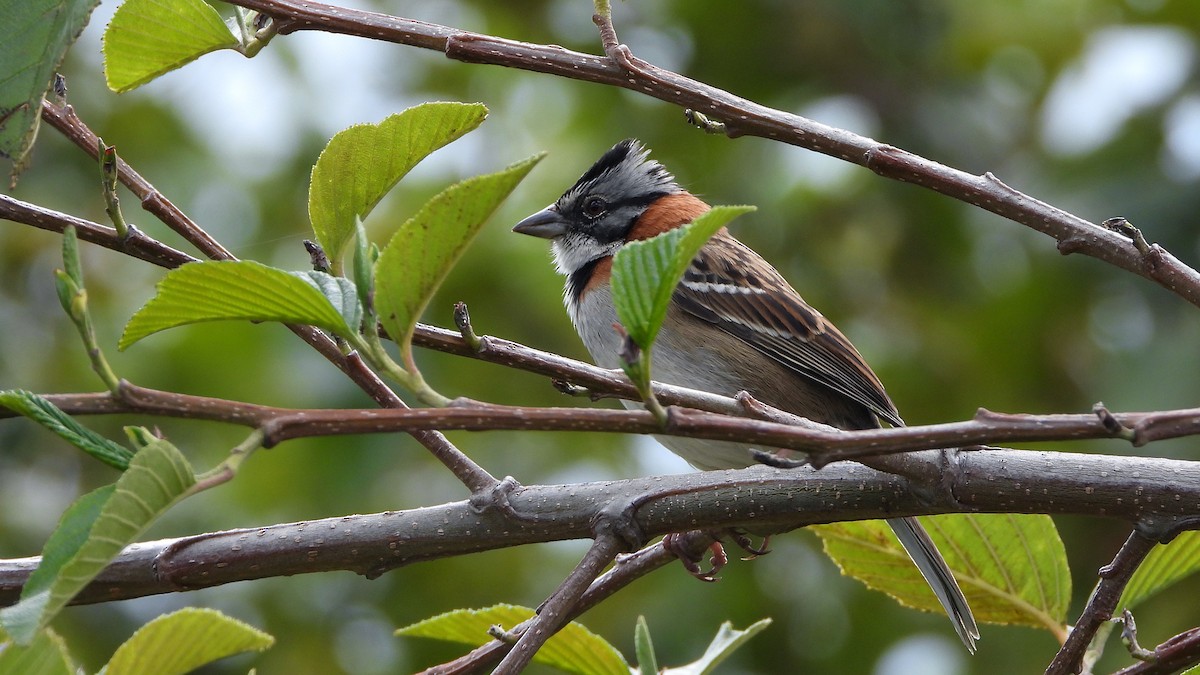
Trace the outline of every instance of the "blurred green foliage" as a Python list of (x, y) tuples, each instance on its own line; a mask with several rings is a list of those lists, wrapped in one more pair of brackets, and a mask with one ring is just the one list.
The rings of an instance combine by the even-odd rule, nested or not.
[[(238, 255), (290, 269), (305, 269), (307, 174), (328, 137), (354, 122), (374, 122), (422, 100), (481, 101), (492, 111), (484, 126), (422, 163), (366, 221), (370, 236), (381, 242), (426, 199), (455, 179), (494, 171), (543, 149), (551, 152), (485, 228), (427, 311), (427, 321), (450, 326), (452, 301), (467, 301), (477, 330), (580, 358), (586, 356), (560, 305), (560, 288), (543, 243), (510, 235), (508, 226), (557, 197), (603, 150), (622, 137), (637, 136), (689, 187), (712, 203), (755, 203), (760, 209), (734, 223), (735, 234), (763, 253), (860, 347), (911, 424), (964, 419), (980, 406), (1002, 411), (1079, 412), (1102, 400), (1117, 411), (1194, 406), (1199, 394), (1200, 313), (1158, 286), (1090, 259), (1060, 256), (1049, 238), (957, 202), (800, 149), (754, 138), (731, 140), (687, 127), (680, 110), (631, 92), (513, 70), (452, 62), (433, 52), (310, 32), (280, 37), (253, 60), (219, 52), (120, 97), (102, 85), (99, 35), (113, 8), (106, 2), (65, 61), (71, 104), (122, 156)], [(763, 103), (858, 132), (973, 173), (992, 172), (1014, 187), (1094, 221), (1121, 214), (1188, 263), (1200, 259), (1200, 93), (1195, 61), (1200, 13), (1188, 0), (922, 1), (701, 2), (624, 2), (613, 7), (619, 35), (642, 58)], [(751, 563), (733, 562), (716, 585), (701, 585), (676, 567), (658, 572), (583, 617), (582, 622), (632, 655), (635, 616), (646, 615), (662, 665), (692, 661), (722, 620), (742, 627), (769, 615), (775, 623), (730, 660), (721, 672), (1040, 672), (1058, 646), (1046, 632), (984, 625), (978, 656), (964, 654), (943, 617), (913, 612), (838, 575), (806, 532), (775, 538), (772, 553)], [(452, 646), (391, 636), (392, 629), (444, 611), (507, 602), (536, 606), (574, 565), (586, 544), (571, 542), (417, 565), (370, 581), (347, 574), (279, 579), (66, 612), (56, 625), (87, 668), (95, 670), (136, 627), (161, 612), (189, 604), (214, 607), (278, 636), (276, 647), (252, 660), (259, 672), (404, 673), (455, 655)], [(122, 354), (112, 349), (123, 325), (164, 273), (111, 252), (83, 246), (91, 309), (117, 374), (147, 386), (282, 406), (369, 406), (344, 377), (278, 325), (199, 325), (155, 335)], [(464, 499), (462, 488), (410, 438), (375, 436), (296, 441), (255, 456), (232, 484), (182, 503), (148, 534), (150, 538)], [(0, 387), (45, 393), (102, 389), (53, 295), (58, 236), (5, 222), (0, 227)], [(74, 496), (114, 479), (113, 473), (27, 421), (0, 422), (0, 556), (32, 556)], [(451, 438), (492, 472), (528, 483), (613, 479), (688, 468), (652, 442), (607, 435), (492, 433), (454, 433)], [(590, 5), (582, 0), (470, 1), (377, 0), (365, 8), (512, 38), (598, 52)], [(14, 196), (105, 223), (95, 163), (50, 130), (44, 130)], [(510, 403), (568, 405), (543, 379), (444, 355), (418, 353), (425, 374), (440, 392)], [(1077, 590), (1071, 617), (1128, 531), (1125, 525), (1096, 519), (1060, 518)], [(114, 438), (125, 423), (156, 424), (199, 467), (210, 465), (242, 437), (242, 430), (198, 422), (110, 417), (85, 421)], [(1147, 604), (1137, 616), (1143, 645), (1200, 623), (1195, 583)], [(151, 234), (186, 250), (186, 245), (126, 199), (126, 217)], [(1196, 458), (1194, 440), (1152, 445), (1140, 452)], [(1086, 452), (1131, 452), (1121, 443), (1053, 445)], [(245, 672), (252, 662), (242, 657), (205, 672)], [(1104, 664), (1121, 662), (1114, 644)]]

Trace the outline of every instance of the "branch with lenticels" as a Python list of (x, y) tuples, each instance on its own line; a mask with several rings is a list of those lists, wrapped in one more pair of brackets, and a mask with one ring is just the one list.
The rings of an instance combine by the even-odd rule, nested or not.
[[(645, 537), (694, 530), (698, 523), (710, 530), (738, 527), (757, 533), (779, 532), (817, 523), (963, 511), (1097, 515), (1134, 523), (1143, 537), (1163, 541), (1182, 529), (1196, 528), (1193, 505), (1200, 502), (1200, 464), (1189, 461), (1051, 452), (987, 449), (955, 455), (945, 490), (915, 492), (904, 478), (847, 462), (823, 468), (778, 469), (765, 466), (601, 482), (519, 486), (506, 495), (508, 509), (479, 509), (470, 499), (411, 510), (265, 526), (136, 544), (125, 550), (74, 602), (91, 603), (209, 587), (242, 580), (344, 569), (371, 577), (411, 563), (535, 543), (593, 537), (599, 519), (632, 503), (632, 526)], [(0, 606), (15, 603), (21, 586), (40, 561), (39, 557), (0, 561)]]

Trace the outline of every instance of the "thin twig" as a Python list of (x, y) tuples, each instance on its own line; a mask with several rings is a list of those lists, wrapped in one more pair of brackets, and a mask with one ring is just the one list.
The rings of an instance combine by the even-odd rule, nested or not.
[(1130, 535), (1110, 564), (1100, 570), (1100, 580), (1075, 626), (1045, 672), (1049, 675), (1066, 675), (1080, 672), (1083, 655), (1098, 629), (1112, 618), (1123, 591), (1135, 571), (1157, 543), (1135, 530)]
[(1113, 675), (1165, 675), (1182, 672), (1200, 662), (1200, 626), (1174, 636), (1149, 651), (1153, 656), (1152, 660), (1141, 661), (1118, 671)]
[[(618, 558), (616, 564), (593, 583), (567, 615), (569, 622), (634, 581), (672, 562), (677, 557), (658, 542), (627, 556)], [(421, 671), (420, 675), (461, 675), (478, 672), (485, 668), (494, 667), (507, 652), (511, 645), (500, 641), (492, 641), (455, 660)], [(676, 540), (697, 553), (708, 547), (715, 540), (707, 533), (696, 530), (679, 535)]]
[(492, 675), (517, 675), (532, 661), (533, 657), (546, 641), (565, 626), (570, 621), (571, 611), (591, 585), (615, 558), (622, 548), (619, 539), (611, 535), (599, 535), (581, 561), (540, 608), (537, 614), (525, 627), (516, 643), (495, 669)]
[(0, 218), (14, 222), (61, 234), (68, 226), (75, 227), (80, 239), (123, 253), (135, 258), (163, 267), (172, 268), (196, 260), (191, 256), (143, 234), (140, 230), (131, 231), (122, 243), (115, 229), (94, 222), (25, 202), (0, 193)]
[[(131, 190), (141, 202), (143, 208), (164, 223), (203, 253), (205, 257), (218, 260), (234, 259), (233, 255), (169, 200), (148, 181), (137, 172), (122, 158), (116, 158), (115, 172), (121, 183)], [(42, 119), (94, 159), (99, 159), (102, 141), (78, 116), (71, 105), (57, 105), (47, 100), (42, 103)]]
[[(118, 179), (140, 199), (143, 207), (195, 246), (207, 257), (214, 260), (236, 260), (235, 256), (199, 226), (121, 158), (116, 158), (115, 172)], [(355, 355), (348, 357), (328, 335), (311, 326), (287, 324), (288, 328), (348, 376), (378, 404), (388, 408), (406, 408), (406, 403)], [(434, 430), (414, 430), (410, 434), (434, 455), (473, 493), (485, 492), (500, 482), (456, 447), (442, 434)], [(76, 113), (70, 105), (59, 105), (43, 100), (42, 118), (93, 158), (98, 159), (103, 145), (100, 139)], [(125, 250), (130, 239), (139, 232), (131, 227), (126, 237), (120, 237), (113, 229), (115, 250)], [(80, 237), (89, 241), (101, 233), (92, 228), (91, 232), (80, 231)]]

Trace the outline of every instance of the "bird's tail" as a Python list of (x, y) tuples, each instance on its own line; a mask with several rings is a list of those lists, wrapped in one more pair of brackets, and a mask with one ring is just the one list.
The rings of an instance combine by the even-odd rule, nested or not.
[(926, 531), (914, 516), (887, 520), (903, 547), (932, 589), (951, 620), (958, 635), (971, 653), (975, 653), (975, 642), (979, 637), (978, 628), (964, 595), (947, 564)]

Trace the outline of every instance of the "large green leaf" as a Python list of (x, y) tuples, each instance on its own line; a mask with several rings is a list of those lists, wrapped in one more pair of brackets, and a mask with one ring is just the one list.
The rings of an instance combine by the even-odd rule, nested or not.
[(0, 611), (0, 622), (17, 643), (26, 644), (129, 543), (188, 490), (195, 482), (191, 467), (177, 449), (163, 439), (153, 439), (140, 450), (115, 485), (106, 486), (81, 497), (66, 513), (44, 548), (42, 562), (23, 588), (20, 600), (17, 604)]
[(40, 118), (43, 98), (51, 84), (52, 78), (70, 47), (83, 29), (99, 0), (10, 0), (0, 3), (0, 155), (11, 158), (19, 171), (36, 135)]
[(414, 326), (435, 291), (489, 216), (542, 157), (538, 155), (517, 163), (499, 172), (471, 178), (451, 186), (431, 199), (395, 233), (380, 254), (375, 266), (376, 292), (376, 308), (381, 323), (406, 353)]
[(312, 171), (309, 192), (309, 215), (316, 236), (336, 271), (340, 269), (344, 250), (354, 235), (356, 218), (364, 219), (384, 195), (420, 161), (434, 151), (479, 126), (488, 113), (485, 105), (448, 102), (433, 102), (419, 105), (388, 117), (378, 124), (362, 124), (349, 127), (334, 136), (320, 155)]
[(0, 405), (31, 419), (57, 434), (65, 440), (105, 463), (120, 470), (125, 470), (134, 454), (129, 448), (108, 439), (80, 424), (74, 419), (55, 406), (48, 400), (36, 394), (21, 390), (0, 391)]
[(19, 645), (9, 642), (3, 630), (0, 630), (0, 675), (74, 675), (76, 670), (70, 659), (65, 645), (62, 639), (49, 628), (38, 632), (32, 643), (26, 646)]
[[(629, 675), (630, 669), (622, 656), (613, 646), (578, 623), (572, 622), (548, 640), (534, 657), (534, 661), (571, 673), (582, 675)], [(478, 610), (457, 610), (436, 616), (400, 629), (396, 633), (403, 636), (431, 638), (479, 646), (493, 640), (487, 631), (492, 626), (498, 625), (506, 631), (535, 615), (531, 608), (502, 604)]]
[[(1070, 598), (1071, 584), (1065, 549), (1050, 517), (1042, 515), (989, 515), (955, 514), (920, 519), (953, 571), (979, 623), (1019, 624), (1062, 631)], [(811, 528), (822, 538), (827, 553), (833, 558), (842, 572), (892, 596), (905, 605), (926, 611), (943, 612), (933, 593), (883, 520), (816, 525)]]
[(313, 325), (343, 336), (349, 336), (357, 330), (358, 303), (356, 296), (346, 298), (355, 292), (352, 283), (317, 272), (290, 273), (252, 261), (215, 261), (189, 263), (170, 271), (158, 285), (156, 295), (130, 319), (118, 344), (121, 350), (150, 334), (173, 327), (200, 322), (229, 319), (280, 322)]
[(105, 76), (109, 88), (117, 92), (128, 91), (215, 50), (238, 46), (238, 41), (212, 7), (202, 0), (126, 0), (118, 8), (104, 34)]
[(181, 675), (214, 661), (247, 651), (262, 651), (274, 645), (274, 637), (249, 625), (211, 609), (197, 608), (184, 608), (173, 613), (158, 617), (141, 627), (132, 637), (119, 647), (103, 671), (101, 675), (141, 675), (149, 672), (158, 675)]
[(1117, 606), (1118, 610), (1129, 609), (1175, 582), (1196, 572), (1200, 567), (1200, 532), (1188, 531), (1180, 534), (1169, 544), (1155, 547), (1137, 569), (1127, 585)]
[(752, 206), (716, 206), (687, 225), (670, 230), (647, 240), (632, 242), (620, 248), (613, 262), (611, 285), (614, 305), (618, 317), (629, 336), (643, 349), (650, 349), (664, 320), (670, 299), (681, 277), (696, 254), (712, 235), (735, 217), (754, 210)]

